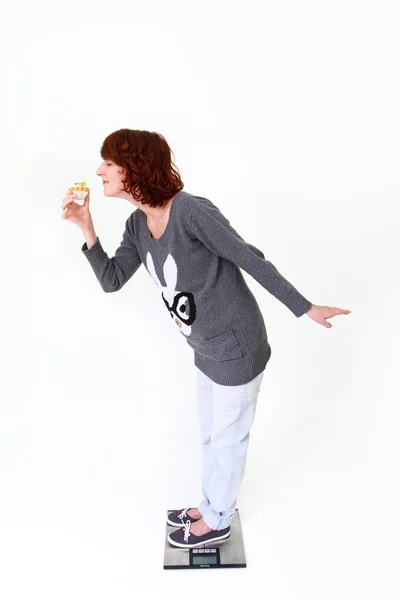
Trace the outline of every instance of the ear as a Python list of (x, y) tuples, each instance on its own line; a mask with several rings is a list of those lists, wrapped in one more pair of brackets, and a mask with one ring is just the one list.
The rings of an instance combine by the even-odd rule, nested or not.
[(167, 288), (171, 291), (171, 290), (175, 291), (177, 282), (177, 265), (174, 259), (170, 253), (166, 259), (163, 269), (164, 277), (166, 284)]
[(150, 252), (148, 252), (146, 256), (146, 262), (147, 268), (151, 276), (157, 285), (157, 286), (161, 288), (163, 287), (160, 282), (156, 273), (153, 260)]

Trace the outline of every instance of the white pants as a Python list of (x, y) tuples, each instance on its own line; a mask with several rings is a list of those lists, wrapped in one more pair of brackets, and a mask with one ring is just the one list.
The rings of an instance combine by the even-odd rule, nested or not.
[(226, 386), (215, 383), (196, 367), (197, 385), (197, 397), (199, 414), (203, 464), (202, 477), (202, 487), (203, 499), (198, 508), (206, 524), (211, 528), (217, 530), (223, 529), (230, 524), (235, 510), (238, 493), (245, 469), (250, 429), (254, 419), (255, 411), (264, 371), (246, 385)]

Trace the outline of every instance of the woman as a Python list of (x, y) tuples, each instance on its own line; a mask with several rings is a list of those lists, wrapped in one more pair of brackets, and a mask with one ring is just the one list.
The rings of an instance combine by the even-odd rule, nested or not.
[(68, 193), (62, 203), (62, 218), (71, 221), (80, 227), (86, 240), (82, 248), (104, 292), (119, 291), (143, 263), (157, 286), (170, 317), (193, 351), (197, 380), (197, 398), (200, 420), (203, 465), (202, 482), (203, 499), (198, 507), (170, 513), (167, 520), (170, 525), (179, 527), (167, 539), (176, 547), (191, 548), (228, 537), (239, 489), (244, 473), (249, 437), (264, 371), (271, 354), (263, 318), (255, 298), (246, 283), (240, 269), (244, 269), (298, 317), (305, 314), (325, 327), (332, 327), (325, 319), (341, 314), (349, 314), (349, 310), (314, 305), (297, 291), (265, 257), (261, 251), (243, 239), (230, 224), (228, 220), (210, 200), (183, 191), (183, 182), (171, 159), (171, 150), (161, 134), (146, 131), (122, 129), (109, 135), (102, 144), (101, 153), (103, 160), (96, 173), (103, 180), (105, 196), (124, 198), (136, 207), (126, 221), (122, 240), (113, 257), (109, 258), (96, 234), (89, 209), (89, 194), (81, 206), (74, 202), (75, 193)]

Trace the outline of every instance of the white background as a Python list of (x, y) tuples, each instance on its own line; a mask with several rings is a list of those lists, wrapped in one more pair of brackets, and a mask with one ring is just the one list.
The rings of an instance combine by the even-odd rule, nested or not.
[[(317, 1), (291, 2), (121, 2), (15, 3), (7, 9), (2, 45), (5, 116), (1, 174), (14, 193), (3, 198), (3, 209), (16, 213), (19, 220), (3, 219), (3, 390), (0, 407), (0, 596), (8, 600), (27, 598), (55, 599), (202, 598), (211, 591), (236, 600), (253, 589), (274, 600), (348, 600), (356, 598), (399, 599), (399, 438), (399, 315), (399, 25), (395, 2)], [(250, 441), (245, 475), (238, 500), (248, 564), (247, 570), (163, 571), (165, 511), (199, 504), (201, 463), (192, 351), (176, 329), (143, 266), (118, 294), (104, 294), (81, 250), (84, 239), (76, 225), (61, 219), (61, 201), (72, 182), (85, 179), (91, 188), (91, 208), (96, 232), (110, 257), (121, 242), (125, 220), (134, 208), (127, 200), (104, 197), (97, 171), (101, 144), (108, 133), (124, 127), (162, 132), (170, 145), (187, 191), (211, 199), (246, 240), (258, 247), (294, 286), (315, 304), (351, 309), (351, 315), (334, 317), (329, 330), (304, 315), (298, 319), (245, 272), (264, 316), (273, 353), (263, 381)]]

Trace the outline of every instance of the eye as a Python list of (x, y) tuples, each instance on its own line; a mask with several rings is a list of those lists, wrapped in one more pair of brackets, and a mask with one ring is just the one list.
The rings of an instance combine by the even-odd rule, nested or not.
[(106, 163), (107, 166), (112, 166), (112, 163)]

